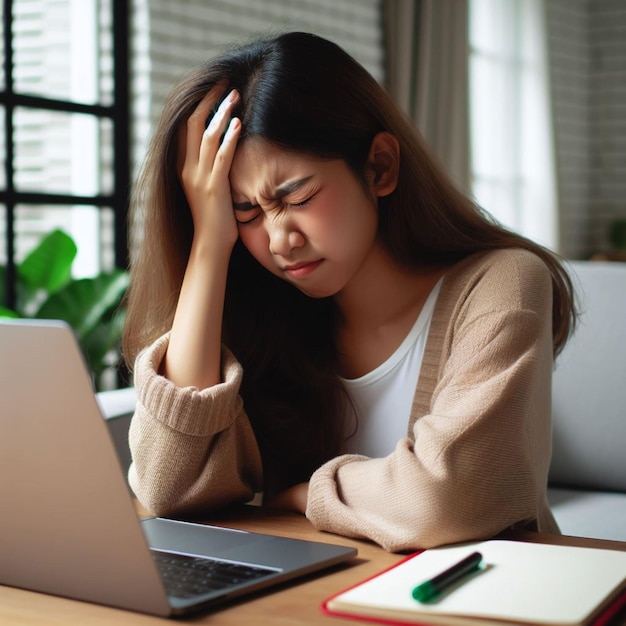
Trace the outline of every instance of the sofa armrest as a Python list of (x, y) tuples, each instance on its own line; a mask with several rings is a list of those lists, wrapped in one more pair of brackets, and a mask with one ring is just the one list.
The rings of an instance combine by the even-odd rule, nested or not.
[(126, 416), (134, 413), (137, 398), (134, 386), (126, 388), (100, 392), (96, 393), (96, 398), (100, 407), (104, 417), (108, 420)]
[(135, 409), (136, 399), (136, 393), (134, 387), (129, 387), (117, 390), (105, 391), (96, 393), (96, 398), (105, 419), (117, 453), (123, 471), (126, 476), (131, 463), (131, 456), (128, 441), (128, 432), (131, 419)]

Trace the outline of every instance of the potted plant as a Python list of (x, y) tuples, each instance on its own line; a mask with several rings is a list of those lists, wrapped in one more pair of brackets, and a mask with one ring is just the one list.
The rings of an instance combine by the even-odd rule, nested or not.
[[(66, 321), (73, 328), (93, 377), (96, 388), (100, 389), (103, 371), (116, 364), (112, 355), (117, 355), (124, 319), (124, 313), (121, 304), (129, 282), (127, 271), (117, 269), (112, 272), (103, 272), (92, 278), (73, 279), (71, 271), (78, 247), (68, 234), (58, 229), (47, 234), (16, 268), (16, 305), (13, 310), (0, 305), (0, 317), (48, 319), (58, 319)], [(5, 268), (0, 265), (0, 303), (4, 302)]]
[(613, 249), (626, 254), (626, 219), (616, 219), (610, 224), (609, 233), (609, 238)]

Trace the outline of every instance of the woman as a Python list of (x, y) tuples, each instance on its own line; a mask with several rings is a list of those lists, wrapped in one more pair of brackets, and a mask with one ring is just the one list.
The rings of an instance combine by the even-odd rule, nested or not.
[(133, 207), (141, 232), (132, 260), (123, 354), (134, 370), (139, 401), (129, 434), (133, 458), (129, 480), (141, 502), (158, 515), (193, 516), (263, 493), (265, 503), (304, 512), (316, 527), (348, 536), (368, 538), (393, 551), (490, 537), (511, 525), (557, 531), (545, 498), (550, 449), (550, 391), (553, 360), (566, 341), (574, 321), (572, 287), (558, 259), (547, 250), (498, 226), (455, 188), (425, 148), (416, 130), (372, 77), (338, 46), (308, 33), (289, 33), (235, 48), (190, 74), (172, 93), (165, 106), (135, 192)]

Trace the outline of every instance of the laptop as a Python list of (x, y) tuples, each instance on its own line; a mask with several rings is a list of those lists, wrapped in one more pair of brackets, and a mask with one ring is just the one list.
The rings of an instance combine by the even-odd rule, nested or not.
[[(90, 376), (72, 329), (62, 321), (0, 320), (0, 503), (0, 584), (161, 616), (177, 616), (208, 609), (235, 598), (348, 561), (357, 555), (354, 548), (160, 518), (150, 518), (140, 521), (106, 423), (97, 404)], [(180, 570), (188, 582), (178, 580)]]

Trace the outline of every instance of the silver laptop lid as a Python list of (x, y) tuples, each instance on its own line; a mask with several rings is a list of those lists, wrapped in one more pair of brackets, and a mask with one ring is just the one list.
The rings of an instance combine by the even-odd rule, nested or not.
[(104, 421), (101, 416), (83, 358), (70, 328), (62, 322), (2, 321), (0, 327), (0, 492), (2, 511), (0, 518), (0, 583), (160, 615), (168, 615), (170, 610), (160, 577), (151, 557)]
[[(206, 608), (255, 590), (349, 560), (357, 554), (355, 548), (154, 518), (140, 523), (105, 422), (98, 407), (86, 366), (72, 330), (65, 323), (52, 321), (0, 321), (0, 457), (3, 469), (0, 473), (0, 497), (4, 506), (0, 521), (0, 584), (4, 584), (164, 616)], [(202, 594), (194, 599), (168, 598), (147, 542), (152, 548), (272, 568), (270, 576), (214, 594)]]

